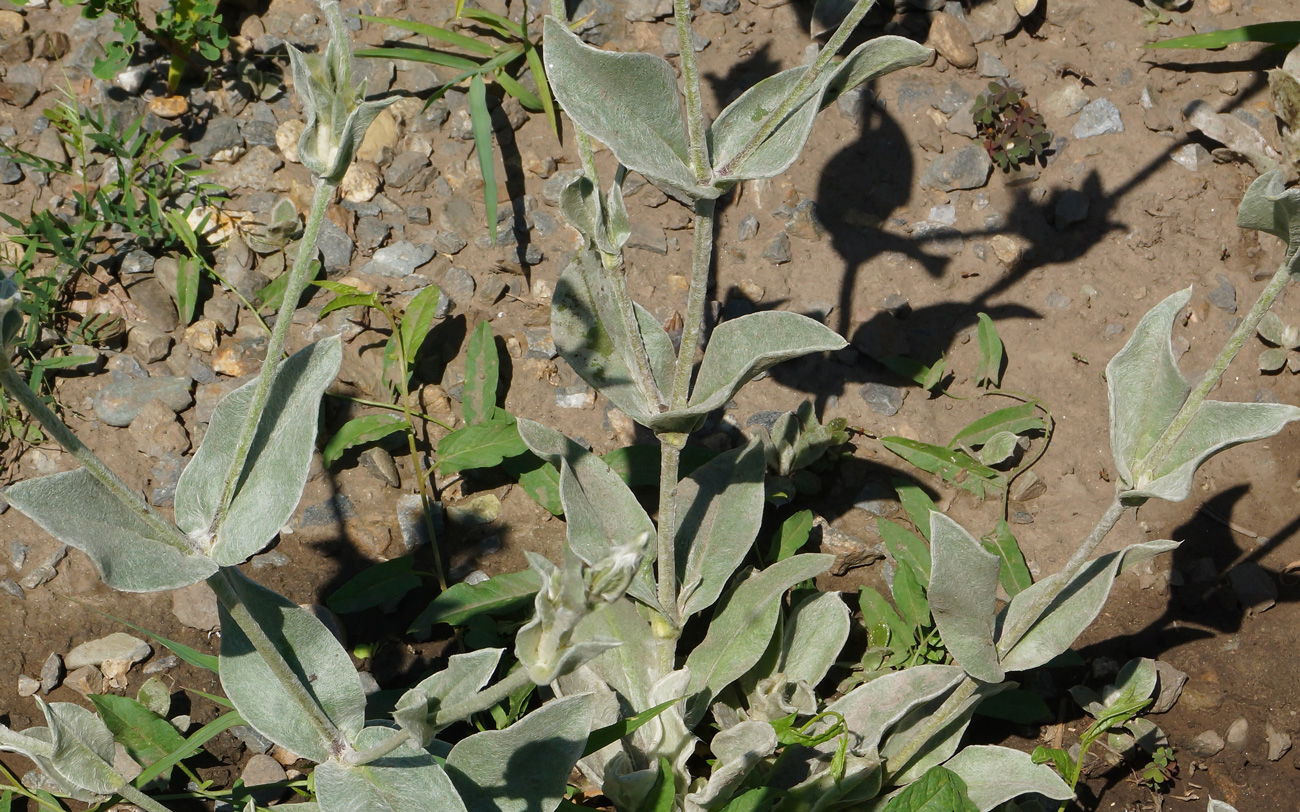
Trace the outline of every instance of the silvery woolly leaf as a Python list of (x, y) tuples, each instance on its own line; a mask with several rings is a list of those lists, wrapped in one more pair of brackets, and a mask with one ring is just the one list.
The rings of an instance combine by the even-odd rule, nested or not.
[(851, 623), (849, 610), (838, 592), (818, 592), (795, 605), (785, 623), (778, 669), (790, 683), (804, 683), (815, 688), (822, 680), (836, 661), (849, 635)]
[[(314, 774), (316, 794), (322, 812), (465, 812), (466, 807), (445, 771), (428, 752), (406, 741), (390, 754), (364, 765), (349, 765), (331, 758), (318, 765)], [(396, 732), (388, 727), (375, 726), (361, 730), (355, 745), (362, 750), (380, 745)]]
[[(1129, 546), (1122, 550), (1102, 556), (1090, 562), (1067, 583), (1020, 640), (1014, 643), (1001, 658), (1001, 666), (1006, 671), (1023, 671), (1042, 665), (1067, 650), (1082, 631), (1090, 625), (1105, 603), (1115, 579), (1122, 570), (1177, 547), (1179, 543), (1171, 541), (1153, 541)], [(1004, 629), (1013, 623), (1018, 624), (1031, 609), (1036, 596), (1059, 586), (1062, 579), (1059, 572), (1036, 583), (1017, 594), (1003, 612), (1000, 628)]]
[(980, 450), (978, 455), (981, 462), (987, 466), (993, 466), (1003, 462), (1012, 456), (1019, 440), (1019, 436), (1009, 431), (1001, 431), (990, 437)]
[(271, 390), (231, 503), (220, 517), (224, 480), (231, 465), (256, 382), (252, 381), (227, 395), (216, 408), (199, 451), (184, 470), (177, 485), (175, 501), (176, 524), (192, 538), (209, 544), (211, 558), (221, 566), (234, 566), (260, 551), (274, 538), (296, 508), (309, 473), (321, 396), (335, 377), (341, 361), (341, 341), (335, 336), (308, 346), (285, 361), (276, 372)]
[(950, 714), (948, 723), (930, 736), (926, 743), (905, 762), (899, 763), (902, 749), (926, 725), (948, 698), (945, 694), (913, 707), (887, 735), (880, 748), (880, 753), (888, 766), (892, 781), (903, 784), (914, 781), (931, 768), (947, 761), (957, 750), (961, 739), (978, 705), (986, 699), (1012, 687), (1015, 683), (1004, 682), (995, 684), (979, 682), (970, 697), (961, 702)]
[[(588, 563), (598, 561), (607, 554), (613, 544), (630, 541), (648, 532), (654, 535), (654, 527), (644, 509), (622, 479), (601, 459), (561, 434), (532, 421), (520, 418), (517, 424), (520, 436), (533, 452), (561, 468), (560, 492), (566, 515), (567, 546)], [(658, 606), (651, 570), (651, 562), (647, 560), (628, 590), (630, 595), (652, 607)]]
[(703, 640), (687, 657), (686, 666), (691, 675), (688, 691), (693, 697), (687, 716), (688, 727), (694, 725), (720, 691), (745, 674), (762, 656), (770, 643), (785, 590), (824, 572), (833, 564), (834, 556), (825, 554), (802, 554), (793, 556), (749, 576), (730, 594), (721, 610), (716, 613)]
[(582, 753), (590, 728), (593, 709), (589, 694), (551, 701), (504, 730), (479, 732), (462, 740), (454, 746), (446, 760), (447, 771), (465, 803), (468, 812), (552, 812), (564, 797), (569, 775)]
[(1295, 349), (1300, 346), (1300, 330), (1285, 324), (1271, 309), (1263, 315), (1256, 329), (1259, 336), (1265, 341), (1277, 347), (1288, 349)]
[(1179, 502), (1190, 493), (1193, 475), (1200, 464), (1219, 451), (1241, 443), (1273, 436), (1292, 420), (1300, 419), (1300, 408), (1283, 404), (1203, 402), (1164, 458), (1156, 461), (1147, 458), (1163, 434), (1168, 430), (1192, 389), (1178, 368), (1170, 341), (1174, 320), (1191, 297), (1190, 287), (1165, 299), (1142, 318), (1125, 347), (1107, 364), (1106, 375), (1109, 385), (1111, 442), (1113, 458), (1120, 480), (1122, 495), (1129, 499), (1156, 498)]
[(693, 388), (687, 413), (702, 415), (725, 404), (748, 381), (781, 362), (818, 352), (835, 351), (847, 346), (847, 342), (835, 332), (819, 322), (799, 314), (781, 311), (767, 311), (747, 315), (724, 322), (713, 331)]
[[(1247, 189), (1238, 210), (1237, 223), (1239, 227), (1267, 232), (1281, 239), (1287, 245), (1286, 257), (1289, 262), (1300, 249), (1300, 189), (1286, 189), (1283, 173), (1275, 170), (1260, 175)], [(1297, 269), (1293, 267), (1291, 273), (1296, 274)]]
[(1268, 348), (1261, 352), (1258, 361), (1259, 369), (1263, 372), (1271, 373), (1280, 371), (1286, 364), (1288, 359), (1286, 350), (1279, 348)]
[(977, 539), (946, 515), (933, 510), (930, 515), (932, 569), (927, 595), (932, 616), (946, 647), (958, 665), (974, 678), (986, 682), (1000, 682), (1004, 676), (994, 643), (994, 628), (997, 609), (996, 600), (1000, 562), (997, 556), (986, 551)]
[[(631, 601), (626, 599), (615, 602), (599, 612), (593, 612), (580, 622), (573, 636), (574, 642), (605, 641), (618, 641), (619, 645), (599, 655), (584, 666), (596, 675), (619, 695), (625, 704), (624, 710), (630, 715), (655, 705), (649, 701), (649, 693), (654, 683), (654, 673), (647, 665), (655, 661), (657, 646), (652, 629)], [(566, 686), (566, 691), (575, 692), (567, 688), (569, 682), (562, 680), (561, 684)]]
[(113, 769), (114, 751), (113, 735), (101, 719), (90, 711), (70, 703), (47, 703), (36, 697), (48, 726), (30, 729), (18, 734), (0, 725), (0, 749), (19, 753), (33, 760), (52, 781), (77, 800), (92, 801), (98, 796), (110, 795), (126, 783), (124, 778)]
[(682, 622), (713, 604), (750, 549), (760, 529), (763, 514), (765, 462), (760, 442), (754, 441), (743, 447), (725, 452), (699, 468), (679, 483), (677, 488), (678, 518), (675, 541), (682, 570), (680, 574), (679, 613)]
[(561, 192), (559, 200), (561, 214), (567, 223), (588, 240), (598, 244), (598, 238), (605, 231), (602, 227), (602, 213), (597, 192), (591, 180), (584, 175), (579, 175), (567, 184)]
[[(851, 735), (851, 745), (853, 752), (861, 754), (872, 752), (878, 747), (886, 732), (901, 720), (914, 707), (947, 693), (961, 681), (965, 673), (960, 667), (941, 665), (921, 665), (901, 671), (890, 672), (856, 688), (827, 706), (825, 712), (835, 712), (842, 716)], [(829, 753), (834, 751), (836, 742), (827, 742), (817, 747), (820, 752)]]
[(717, 197), (717, 191), (696, 188), (696, 179), (689, 165), (688, 140), (675, 73), (666, 60), (652, 54), (606, 52), (585, 44), (561, 22), (548, 16), (544, 25), (544, 57), (546, 72), (554, 95), (576, 126), (610, 148), (621, 164), (644, 175), (648, 180), (690, 193), (693, 197)]
[(8, 274), (0, 274), (0, 350), (9, 353), (14, 340), (21, 328), (23, 317), (20, 308), (22, 301), (21, 289)]
[(476, 694), (488, 683), (496, 669), (504, 649), (490, 648), (451, 656), (445, 668), (422, 681), (400, 697), (392, 716), (403, 729), (408, 730), (422, 747), (427, 746), (433, 737), (446, 724), (434, 724), (439, 707), (452, 705), (468, 699)]
[(772, 177), (786, 170), (803, 150), (817, 113), (841, 94), (868, 80), (902, 68), (924, 63), (930, 50), (901, 36), (881, 36), (860, 45), (836, 67), (826, 69), (818, 79), (805, 89), (772, 133), (747, 158), (740, 155), (747, 143), (760, 132), (771, 114), (780, 109), (809, 70), (808, 66), (793, 68), (763, 80), (740, 96), (721, 113), (709, 131), (715, 185), (724, 188), (739, 180)]
[(685, 812), (702, 812), (720, 807), (757, 764), (774, 753), (778, 744), (775, 729), (766, 721), (743, 721), (716, 734), (709, 745), (715, 760), (711, 774), (704, 786), (686, 795), (684, 805)]
[[(222, 640), (218, 667), (223, 689), (242, 717), (262, 735), (288, 750), (316, 762), (324, 762), (357, 736), (365, 722), (365, 697), (360, 680), (347, 652), (319, 619), (282, 596), (255, 583), (234, 568), (227, 568), (211, 582), (219, 594), (228, 593), (219, 606)], [(245, 621), (256, 623), (282, 660), (285, 671), (272, 670), (226, 607), (231, 601), (248, 613)], [(299, 706), (294, 691), (282, 684), (279, 673), (297, 682), (347, 741), (335, 741), (312, 724), (308, 710)]]
[[(551, 323), (556, 349), (584, 380), (639, 423), (658, 430), (668, 425), (661, 410), (664, 403), (662, 392), (670, 386), (676, 358), (671, 340), (661, 326), (644, 308), (634, 305), (638, 324), (628, 325), (615, 305), (611, 286), (623, 284), (622, 280), (613, 278), (590, 247), (579, 250), (558, 281), (552, 298)], [(635, 376), (634, 347), (638, 342), (643, 344), (649, 359), (654, 381), (642, 386)], [(689, 424), (676, 427), (684, 430)]]
[(625, 168), (620, 167), (605, 198), (606, 232), (609, 244), (608, 253), (615, 254), (620, 252), (630, 237), (631, 227), (623, 193), (623, 182), (626, 172)]
[(1210, 798), (1207, 807), (1207, 812), (1238, 812), (1235, 808), (1227, 803)]
[(80, 469), (22, 481), (4, 489), (4, 497), (16, 508), (61, 542), (83, 551), (95, 565), (105, 583), (114, 589), (129, 592), (152, 592), (184, 587), (205, 579), (218, 569), (207, 556), (184, 552), (191, 544), (177, 529), (165, 536), (115, 496), (86, 469)]
[(943, 766), (958, 774), (966, 784), (968, 797), (981, 812), (988, 812), (1003, 803), (1021, 795), (1035, 793), (1057, 800), (1066, 800), (1074, 796), (1069, 787), (1048, 765), (1034, 764), (1029, 755), (1020, 751), (1004, 747), (970, 744), (946, 762)]

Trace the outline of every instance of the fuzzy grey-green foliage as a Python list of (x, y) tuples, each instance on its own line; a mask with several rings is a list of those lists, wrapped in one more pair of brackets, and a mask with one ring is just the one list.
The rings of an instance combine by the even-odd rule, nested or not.
[[(347, 765), (336, 759), (329, 759), (318, 765), (314, 773), (316, 793), (322, 812), (465, 812), (466, 807), (445, 771), (426, 750), (408, 742), (401, 745), (390, 754), (364, 765)], [(362, 749), (378, 746), (395, 732), (386, 727), (371, 727), (360, 731), (355, 743)]]
[(971, 676), (986, 682), (999, 682), (1006, 674), (999, 664), (994, 637), (996, 613), (996, 596), (1000, 563), (998, 556), (987, 552), (976, 538), (950, 518), (939, 512), (931, 512), (931, 548), (932, 568), (927, 594), (931, 612), (944, 644), (957, 663)]

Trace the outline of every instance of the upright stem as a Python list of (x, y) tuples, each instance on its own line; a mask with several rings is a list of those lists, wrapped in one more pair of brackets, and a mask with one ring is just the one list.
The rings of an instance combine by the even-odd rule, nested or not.
[(677, 486), (679, 479), (679, 466), (681, 449), (685, 443), (688, 435), (676, 433), (666, 433), (658, 435), (661, 445), (661, 462), (659, 503), (657, 533), (657, 597), (670, 627), (662, 631), (675, 639), (680, 628), (680, 619), (677, 607), (677, 578), (675, 534), (678, 522)]
[(315, 192), (296, 260), (290, 274), (275, 324), (268, 342), (266, 357), (255, 386), (244, 423), (236, 444), (235, 452), (225, 477), (219, 506), (211, 530), (219, 526), (234, 496), (234, 490), (240, 479), (279, 366), (297, 302), (308, 282), (310, 270), (314, 262), (318, 238), (326, 209), (333, 197), (337, 184), (316, 178)]
[(1248, 313), (1238, 325), (1213, 363), (1192, 391), (1175, 417), (1148, 454), (1135, 466), (1132, 473), (1134, 486), (1140, 487), (1153, 477), (1195, 416), (1200, 406), (1219, 381), (1229, 365), (1244, 344), (1255, 332), (1265, 313), (1269, 310), (1289, 281), (1291, 273), (1300, 257), (1300, 251), (1279, 267)]
[(706, 125), (703, 112), (698, 69), (696, 64), (691, 23), (690, 0), (674, 0), (674, 22), (678, 36), (684, 96), (686, 102), (687, 128), (692, 169), (699, 184), (706, 185), (711, 175), (705, 136)]
[(292, 699), (297, 708), (284, 710), (291, 713), (296, 710), (308, 721), (322, 740), (338, 744), (343, 742), (342, 735), (316, 699), (307, 689), (245, 604), (232, 582), (232, 576), (229, 568), (224, 567), (208, 578), (207, 582), (224, 608), (247, 638), (280, 685)]
[(671, 395), (671, 409), (676, 410), (686, 408), (689, 398), (694, 359), (702, 326), (711, 266), (714, 234), (715, 199), (700, 199), (695, 202), (694, 239), (691, 276), (683, 332), (678, 354)]
[(877, 0), (858, 0), (815, 60), (813, 64), (779, 106), (767, 116), (762, 125), (736, 155), (718, 170), (718, 175), (727, 176), (733, 167), (747, 160), (797, 106), (804, 102), (806, 93), (820, 77), (838, 52)]
[(39, 422), (43, 429), (71, 454), (100, 484), (154, 530), (156, 538), (188, 555), (198, 552), (188, 538), (173, 525), (157, 513), (140, 494), (124, 482), (97, 457), (44, 403), (12, 366), (6, 354), (0, 351), (0, 384), (25, 411)]
[(150, 812), (171, 812), (168, 808), (155, 800), (128, 782), (116, 791), (116, 794), (132, 804)]

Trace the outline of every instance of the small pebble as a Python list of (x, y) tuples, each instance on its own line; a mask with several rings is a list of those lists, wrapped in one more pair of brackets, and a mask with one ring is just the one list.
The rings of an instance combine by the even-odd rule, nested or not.
[(98, 665), (109, 659), (126, 659), (137, 663), (152, 654), (152, 648), (144, 641), (122, 632), (117, 632), (102, 638), (83, 643), (73, 648), (64, 658), (65, 667), (74, 670), (89, 665)]
[(783, 230), (776, 235), (764, 250), (762, 256), (773, 265), (781, 265), (791, 262), (792, 256), (789, 237)]
[(1270, 722), (1266, 724), (1267, 758), (1271, 761), (1278, 761), (1291, 749), (1292, 745), (1291, 737), (1286, 733), (1275, 728), (1273, 724)]
[(1236, 750), (1243, 750), (1247, 744), (1249, 728), (1249, 722), (1243, 717), (1239, 717), (1231, 723), (1228, 729), (1226, 737), (1226, 744)]
[(1124, 132), (1124, 127), (1119, 110), (1111, 100), (1104, 98), (1098, 98), (1087, 104), (1081, 111), (1072, 131), (1073, 137), (1081, 139)]
[(41, 689), (41, 683), (37, 680), (24, 674), (20, 674), (18, 680), (18, 695), (24, 698), (33, 696)]
[(862, 398), (875, 413), (888, 417), (895, 415), (901, 409), (906, 395), (906, 391), (898, 387), (876, 382), (869, 382), (860, 388), (859, 393)]

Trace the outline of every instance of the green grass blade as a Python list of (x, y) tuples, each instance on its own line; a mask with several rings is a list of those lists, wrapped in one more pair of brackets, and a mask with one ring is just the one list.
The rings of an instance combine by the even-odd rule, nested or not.
[(521, 25), (515, 23), (503, 16), (485, 10), (472, 8), (463, 10), (463, 16), (487, 26), (506, 38), (512, 37), (522, 39), (526, 35)]
[(560, 132), (558, 124), (558, 117), (541, 58), (537, 48), (530, 42), (525, 48), (525, 56), (537, 86), (539, 98), (543, 109), (554, 133), (559, 140)]
[(202, 727), (189, 736), (181, 746), (149, 766), (132, 782), (137, 788), (141, 788), (185, 758), (198, 752), (204, 744), (219, 734), (237, 725), (245, 724), (245, 720), (236, 712), (230, 711)]
[(455, 47), (459, 47), (482, 56), (489, 57), (493, 55), (494, 49), (489, 45), (471, 37), (454, 32), (447, 29), (422, 23), (394, 18), (371, 16), (363, 14), (359, 18), (367, 21), (391, 26), (439, 40)]
[(664, 702), (629, 718), (595, 730), (589, 734), (583, 753), (584, 757), (590, 755), (624, 737), (629, 735), (640, 727), (647, 723), (681, 700), (681, 698), (675, 698)]
[(524, 107), (534, 111), (539, 111), (543, 110), (540, 98), (522, 85), (505, 71), (500, 71), (495, 74), (495, 79), (507, 93), (519, 100)]
[(1300, 43), (1300, 21), (1285, 21), (1249, 25), (1238, 28), (1175, 38), (1147, 44), (1146, 48), (1197, 49), (1218, 49), (1234, 43), (1253, 42), (1276, 44)]
[(368, 58), (395, 59), (436, 65), (469, 72), (479, 71), (479, 64), (467, 58), (429, 49), (412, 47), (365, 49), (355, 52), (355, 57)]
[(495, 246), (497, 237), (497, 193), (493, 161), (491, 116), (486, 103), (486, 88), (481, 74), (470, 79), (469, 104), (473, 133), (480, 168), (484, 183), (484, 199), (491, 243)]

